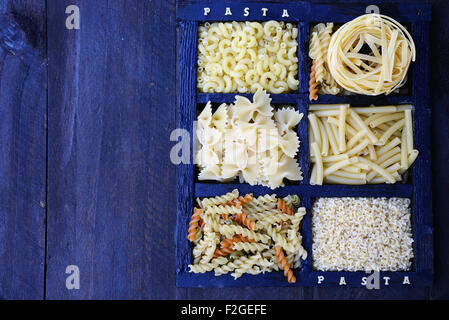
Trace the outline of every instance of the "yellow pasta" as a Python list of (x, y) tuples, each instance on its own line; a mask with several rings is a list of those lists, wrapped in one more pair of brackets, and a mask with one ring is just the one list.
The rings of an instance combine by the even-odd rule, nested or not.
[(323, 124), (325, 128), (326, 133), (329, 141), (330, 147), (331, 148), (333, 153), (336, 154), (338, 153), (338, 147), (336, 139), (332, 130), (327, 120), (325, 119), (323, 119)]
[(320, 133), (322, 139), (321, 148), (321, 153), (323, 156), (327, 156), (328, 154), (329, 144), (329, 140), (327, 134), (327, 133), (321, 120), (318, 117), (317, 122), (319, 127)]
[(317, 118), (315, 114), (311, 113), (313, 114), (309, 114), (308, 117), (310, 124), (311, 129), (313, 134), (313, 141), (317, 143), (320, 148), (321, 148), (321, 136), (319, 127), (317, 122)]
[(339, 111), (339, 119), (338, 126), (339, 124), (338, 131), (338, 139), (339, 151), (342, 152), (346, 149), (345, 130), (346, 122), (346, 118), (348, 107), (346, 106), (340, 106)]
[(341, 91), (341, 87), (337, 83), (328, 70), (327, 61), (328, 49), (334, 25), (331, 23), (324, 24), (320, 23), (313, 28), (310, 36), (309, 55), (315, 68), (315, 79), (314, 86), (317, 86), (319, 94), (325, 94), (336, 95)]
[(408, 154), (411, 154), (413, 150), (413, 133), (412, 116), (411, 111), (412, 110), (408, 109), (404, 111), (405, 115), (406, 136), (407, 144), (407, 148)]
[(323, 181), (323, 164), (320, 151), (319, 150), (318, 145), (315, 141), (312, 145), (316, 159), (315, 168), (316, 166), (316, 175), (314, 181), (316, 184), (321, 185)]
[[(416, 51), (413, 40), (408, 32), (402, 25), (392, 18), (378, 14), (365, 14), (343, 25), (333, 35), (328, 48), (327, 63), (330, 72), (337, 83), (347, 91), (367, 95), (388, 94), (402, 86), (406, 80), (406, 76), (410, 63), (415, 60)], [(369, 47), (371, 51), (368, 55), (361, 52), (362, 47)]]
[(406, 130), (403, 130), (402, 133), (402, 138), (401, 145), (402, 143), (401, 154), (401, 163), (400, 168), (406, 170), (408, 167), (408, 148), (407, 135)]
[(311, 169), (311, 184), (333, 183), (342, 184), (393, 183), (403, 180), (401, 176), (413, 163), (418, 155), (418, 151), (409, 147), (409, 141), (413, 144), (412, 111), (412, 106), (378, 106), (352, 108), (348, 105), (310, 105), (309, 110), (309, 137)]
[(296, 55), (298, 46), (297, 35), (297, 27), (287, 28), (286, 24), (275, 21), (257, 22), (234, 22), (205, 23), (199, 26), (198, 51), (197, 87), (199, 92), (238, 92), (242, 93), (249, 92), (256, 92), (260, 87), (272, 93), (283, 93), (297, 90), (299, 85), (298, 76), (298, 59)]
[[(300, 206), (300, 198), (296, 195), (290, 195), (284, 198), (278, 198), (275, 194), (255, 197), (250, 193), (240, 197), (237, 189), (225, 195), (211, 198), (197, 199), (197, 203), (201, 205), (201, 209), (195, 208), (196, 216), (192, 216), (192, 220), (188, 233), (188, 240), (193, 241), (192, 262), (189, 266), (190, 272), (197, 273), (203, 273), (213, 271), (216, 276), (232, 272), (232, 276), (236, 279), (246, 273), (255, 275), (264, 272), (278, 271), (289, 268), (296, 269), (301, 267), (302, 261), (307, 258), (307, 252), (302, 245), (302, 237), (300, 233), (301, 222), (306, 213), (306, 209)], [(229, 211), (228, 208), (221, 210), (220, 207), (231, 206), (239, 209), (228, 214), (218, 215), (214, 212)], [(201, 224), (204, 229), (204, 233), (194, 233), (198, 226), (199, 218), (203, 219)], [(276, 249), (285, 253), (280, 262), (276, 257)], [(230, 198), (232, 202), (222, 202)], [(289, 273), (291, 278), (292, 274), (290, 269)]]

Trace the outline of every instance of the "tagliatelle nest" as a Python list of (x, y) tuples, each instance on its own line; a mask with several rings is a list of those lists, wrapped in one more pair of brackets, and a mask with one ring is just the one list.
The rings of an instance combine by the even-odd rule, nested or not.
[(351, 92), (367, 95), (373, 95), (388, 94), (400, 87), (404, 84), (410, 63), (415, 60), (416, 53), (413, 39), (405, 28), (395, 20), (387, 16), (376, 14), (368, 14), (359, 17), (343, 25), (333, 34), (328, 48), (327, 59), (327, 65), (332, 76), (340, 86)]

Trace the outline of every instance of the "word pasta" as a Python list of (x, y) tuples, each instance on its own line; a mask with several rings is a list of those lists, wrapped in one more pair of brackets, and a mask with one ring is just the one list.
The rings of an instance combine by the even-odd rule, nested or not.
[[(224, 12), (222, 13), (226, 16), (232, 16), (233, 12), (231, 7), (226, 7)], [(203, 16), (207, 16), (212, 13), (210, 7), (204, 7), (203, 10)], [(243, 16), (247, 17), (250, 16), (251, 12), (249, 7), (245, 7), (243, 10)], [(269, 9), (267, 8), (260, 8), (260, 13), (265, 17), (269, 11)], [(287, 9), (282, 9), (282, 18), (289, 17), (290, 17), (289, 13)]]

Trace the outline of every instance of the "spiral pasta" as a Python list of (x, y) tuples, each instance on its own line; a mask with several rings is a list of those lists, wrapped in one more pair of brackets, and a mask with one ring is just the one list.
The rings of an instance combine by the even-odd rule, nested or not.
[(211, 271), (217, 268), (222, 265), (226, 264), (228, 261), (226, 258), (222, 257), (217, 257), (217, 258), (207, 263), (189, 265), (190, 272), (197, 273), (203, 273)]
[(251, 230), (257, 230), (257, 228), (256, 223), (249, 218), (248, 217), (244, 212), (242, 212), (235, 215), (235, 219), (234, 220), (241, 225), (246, 227)]
[(277, 203), (278, 209), (279, 209), (284, 213), (288, 214), (289, 215), (293, 215), (294, 213), (292, 207), (286, 204), (286, 203), (283, 199), (279, 198)]
[(256, 252), (265, 250), (269, 248), (269, 246), (264, 244), (259, 243), (239, 242), (234, 242), (233, 246), (234, 250), (239, 250), (249, 252)]
[(328, 94), (335, 95), (341, 92), (341, 89), (329, 71), (329, 68), (327, 62), (328, 49), (334, 27), (333, 23), (320, 23), (313, 28), (309, 47), (309, 56), (312, 60), (312, 65), (309, 83), (309, 100), (318, 100), (318, 94)]
[(219, 196), (211, 198), (207, 198), (203, 199), (200, 203), (200, 205), (202, 208), (213, 205), (220, 205), (226, 203), (235, 199), (238, 197), (238, 191), (237, 193), (235, 189), (234, 191), (226, 194), (222, 196)]
[[(217, 197), (201, 199), (197, 199), (197, 203), (203, 208), (194, 210), (195, 219), (190, 228), (188, 237), (190, 241), (190, 234), (194, 229), (197, 238), (195, 240), (192, 254), (193, 258), (193, 264), (189, 265), (189, 272), (200, 273), (214, 271), (216, 276), (229, 273), (236, 279), (246, 273), (254, 275), (264, 272), (269, 272), (283, 270), (290, 282), (293, 280), (291, 271), (286, 270), (287, 265), (293, 268), (300, 268), (302, 260), (306, 259), (307, 253), (301, 243), (300, 224), (306, 209), (298, 207), (301, 201), (297, 195), (290, 195), (280, 199), (274, 194), (255, 197), (251, 194), (239, 196), (238, 190), (234, 190), (227, 201), (223, 198)], [(198, 225), (198, 214), (205, 224), (202, 232)], [(282, 255), (276, 252), (275, 247), (282, 249)]]
[(215, 258), (221, 256), (226, 256), (234, 252), (235, 250), (233, 246), (235, 242), (256, 242), (252, 239), (248, 239), (247, 237), (243, 237), (239, 235), (234, 235), (231, 240), (227, 238), (221, 241), (220, 246), (220, 248), (217, 248), (213, 256)]
[(216, 214), (220, 214), (218, 215), (225, 214), (237, 214), (242, 212), (241, 208), (236, 206), (226, 205), (213, 205), (215, 206), (211, 206), (207, 207), (207, 212), (205, 213)]
[(318, 86), (316, 79), (316, 62), (314, 61), (312, 61), (309, 84), (309, 100), (317, 100), (318, 98), (318, 94), (317, 96), (318, 90), (317, 86)]
[(197, 208), (194, 208), (194, 212), (191, 219), (190, 225), (188, 231), (188, 240), (193, 242), (196, 238), (198, 225), (199, 225), (200, 215), (202, 212), (202, 210)]
[(297, 38), (299, 30), (291, 24), (285, 24), (277, 21), (255, 22), (234, 22), (205, 23), (199, 26), (198, 51), (197, 87), (200, 92), (222, 92), (226, 93), (235, 92), (255, 92), (258, 88), (262, 88), (272, 93), (283, 93), (297, 90), (299, 83), (297, 79), (298, 69), (298, 59), (296, 55), (298, 44)]
[(312, 33), (311, 37), (309, 53), (310, 58), (314, 61), (315, 78), (317, 83), (322, 83), (324, 80), (326, 72), (325, 65), (324, 65), (326, 57), (325, 52), (320, 39), (320, 36), (317, 31)]
[(284, 274), (287, 278), (289, 283), (294, 283), (296, 282), (296, 278), (293, 274), (293, 272), (290, 267), (287, 259), (284, 254), (283, 250), (279, 246), (275, 246), (274, 248), (276, 253), (276, 256), (281, 266), (281, 269), (284, 270)]

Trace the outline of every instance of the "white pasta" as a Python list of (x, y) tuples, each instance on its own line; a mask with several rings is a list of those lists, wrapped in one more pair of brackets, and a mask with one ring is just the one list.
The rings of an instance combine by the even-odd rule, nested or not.
[(367, 272), (376, 271), (403, 271), (410, 270), (413, 256), (410, 210), (410, 200), (402, 198), (319, 198), (314, 202), (312, 210), (312, 253), (314, 269), (321, 271), (363, 271)]
[(297, 90), (299, 83), (297, 79), (298, 69), (298, 59), (296, 55), (298, 46), (297, 35), (297, 28), (289, 28), (284, 24), (276, 21), (256, 22), (237, 22), (206, 23), (199, 26), (197, 87), (200, 92), (254, 92), (260, 87), (272, 93), (283, 93)]
[(307, 252), (302, 245), (302, 237), (300, 233), (301, 222), (306, 212), (305, 208), (299, 207), (301, 201), (297, 195), (289, 195), (283, 198), (279, 198), (275, 195), (266, 195), (255, 197), (250, 193), (240, 197), (237, 189), (225, 195), (211, 198), (197, 199), (197, 204), (201, 206), (201, 209), (196, 208), (190, 224), (188, 238), (194, 245), (192, 253), (193, 263), (188, 266), (190, 272), (199, 273), (214, 271), (216, 276), (229, 273), (236, 279), (246, 273), (254, 275), (261, 273), (283, 270), (289, 282), (297, 281), (291, 270), (301, 266), (301, 262), (307, 258)]
[[(310, 99), (315, 99), (314, 90), (318, 89), (318, 93), (335, 95), (341, 93), (348, 94), (352, 92), (360, 94), (371, 95), (388, 94), (403, 86), (407, 78), (407, 72), (411, 61), (415, 61), (416, 51), (413, 40), (405, 27), (392, 18), (378, 14), (366, 14), (346, 23), (334, 32), (332, 23), (325, 24), (321, 23), (313, 27), (310, 37), (309, 55), (315, 68), (314, 78), (311, 72), (310, 90)], [(371, 52), (367, 54), (365, 48), (369, 48)]]
[(413, 144), (413, 136), (411, 110), (411, 106), (401, 106), (361, 107), (353, 108), (348, 105), (310, 105), (308, 114), (310, 135), (309, 140), (310, 158), (312, 163), (310, 184), (320, 184), (324, 183), (360, 185), (361, 184), (393, 183), (403, 180), (401, 176), (413, 163), (419, 153), (407, 144)]
[(330, 73), (327, 63), (327, 59), (328, 49), (334, 25), (330, 23), (325, 24), (321, 23), (313, 27), (310, 37), (309, 52), (309, 57), (313, 60), (315, 69), (315, 80), (320, 94), (326, 94), (335, 95), (341, 92), (341, 87), (337, 83)]
[(206, 198), (201, 201), (200, 202), (201, 207), (204, 208), (208, 206), (217, 205), (221, 205), (226, 203), (235, 199), (239, 196), (239, 193), (237, 189), (236, 189), (231, 192), (224, 195), (211, 198)]
[[(407, 71), (411, 62), (415, 60), (415, 46), (413, 40), (408, 32), (400, 23), (389, 17), (378, 14), (366, 14), (346, 23), (333, 34), (328, 49), (327, 62), (331, 75), (341, 87), (351, 92), (368, 95), (388, 94), (400, 87), (405, 83)], [(365, 44), (371, 49), (371, 54), (363, 54), (359, 52)]]
[(275, 112), (271, 104), (271, 97), (262, 89), (258, 89), (253, 97), (253, 101), (239, 95), (235, 96), (235, 102), (231, 105), (223, 104), (213, 113), (209, 102), (199, 115), (196, 136), (198, 141), (195, 153), (195, 161), (200, 170), (198, 180), (213, 180), (225, 182), (238, 178), (252, 185), (260, 184), (274, 189), (284, 185), (284, 178), (294, 181), (302, 181), (302, 173), (296, 158), (300, 143), (298, 136), (294, 129), (302, 119), (303, 114), (286, 105)]

